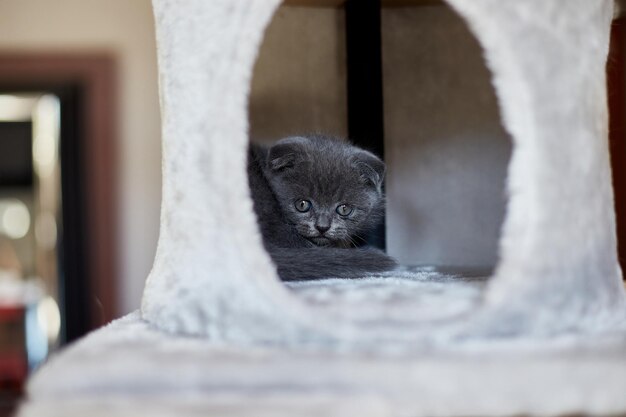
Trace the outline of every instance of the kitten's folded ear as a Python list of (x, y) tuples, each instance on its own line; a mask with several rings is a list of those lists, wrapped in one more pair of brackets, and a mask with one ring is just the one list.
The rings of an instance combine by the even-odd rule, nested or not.
[(289, 138), (283, 139), (277, 142), (269, 149), (268, 158), (268, 167), (273, 171), (281, 171), (293, 167), (298, 161), (302, 152), (303, 141), (306, 141), (306, 138), (296, 137), (291, 137)]
[(355, 165), (359, 171), (361, 178), (364, 183), (373, 185), (379, 190), (382, 186), (386, 168), (383, 161), (373, 154), (367, 151), (361, 150), (355, 157)]

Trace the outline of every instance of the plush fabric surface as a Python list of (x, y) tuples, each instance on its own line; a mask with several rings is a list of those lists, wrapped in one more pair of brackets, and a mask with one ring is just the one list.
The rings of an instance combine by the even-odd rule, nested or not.
[[(271, 345), (237, 346), (203, 338), (172, 335), (157, 330), (135, 312), (88, 336), (52, 358), (30, 381), (28, 400), (22, 407), (19, 415), (23, 417), (48, 416), (194, 416), (198, 415), (253, 416), (466, 416), (561, 415), (573, 413), (600, 415), (617, 415), (626, 411), (626, 334), (598, 335), (592, 340), (566, 336), (556, 338), (513, 340), (505, 338), (487, 343), (468, 340), (452, 348), (423, 347), (410, 353), (387, 348), (374, 352), (333, 352), (317, 349), (287, 349)], [(372, 277), (361, 280), (329, 280), (288, 284), (290, 288), (314, 309), (323, 308), (346, 319), (354, 319), (366, 326), (380, 327), (387, 326), (409, 333), (417, 321), (431, 322), (465, 314), (479, 302), (485, 283), (480, 279), (465, 280), (423, 269), (385, 277)]]
[(341, 320), (353, 322), (371, 329), (408, 326), (457, 318), (469, 314), (479, 306), (487, 280), (486, 276), (465, 277), (440, 271), (434, 267), (404, 267), (400, 270), (354, 280), (344, 279), (328, 279), (313, 281), (288, 282), (284, 284), (306, 302), (307, 306)]

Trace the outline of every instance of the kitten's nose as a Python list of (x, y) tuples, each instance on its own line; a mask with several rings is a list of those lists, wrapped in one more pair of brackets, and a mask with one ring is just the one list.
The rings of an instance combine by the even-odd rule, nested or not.
[(330, 229), (330, 225), (324, 225), (316, 224), (316, 229), (321, 233), (319, 234), (323, 234), (326, 232)]

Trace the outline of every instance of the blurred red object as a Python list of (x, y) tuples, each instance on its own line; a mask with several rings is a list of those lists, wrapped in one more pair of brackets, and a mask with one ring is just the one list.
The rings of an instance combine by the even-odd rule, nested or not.
[(0, 395), (20, 393), (22, 390), (27, 377), (28, 369), (26, 338), (25, 319), (26, 309), (22, 306), (0, 306)]

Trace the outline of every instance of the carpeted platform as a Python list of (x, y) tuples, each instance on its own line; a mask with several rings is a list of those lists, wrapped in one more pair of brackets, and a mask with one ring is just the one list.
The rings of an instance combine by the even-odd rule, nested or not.
[(386, 327), (393, 326), (411, 325), (455, 318), (476, 309), (480, 302), (480, 298), (486, 284), (487, 275), (467, 274), (461, 269), (455, 271), (448, 268), (443, 271), (435, 267), (404, 267), (400, 270), (356, 280), (342, 279), (329, 279), (314, 281), (286, 282), (286, 286), (305, 301), (310, 307), (323, 309), (326, 314), (330, 314), (342, 320), (347, 320), (361, 325)]
[[(565, 336), (543, 340), (510, 340), (460, 343), (453, 347), (432, 349), (422, 344), (417, 351), (400, 353), (391, 351), (348, 353), (315, 350), (299, 351), (269, 346), (233, 346), (203, 338), (175, 336), (156, 330), (135, 312), (93, 333), (50, 360), (30, 382), (27, 402), (22, 406), (19, 416), (168, 416), (172, 415), (269, 416), (464, 416), (510, 416), (526, 413), (534, 415), (563, 415), (574, 412), (592, 415), (626, 415), (626, 333), (607, 335), (585, 341)], [(434, 322), (460, 316), (476, 308), (480, 301), (484, 279), (458, 277), (422, 267), (416, 270), (358, 280), (328, 280), (288, 283), (289, 288), (313, 307), (374, 327), (414, 328), (419, 321)]]

